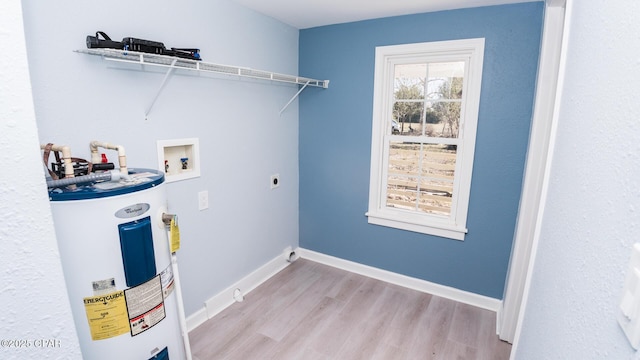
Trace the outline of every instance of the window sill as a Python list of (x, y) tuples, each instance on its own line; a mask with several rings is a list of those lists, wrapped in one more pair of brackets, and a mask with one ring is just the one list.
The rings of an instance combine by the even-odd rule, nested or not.
[(466, 228), (458, 228), (444, 224), (432, 223), (427, 225), (423, 222), (412, 221), (405, 219), (401, 219), (385, 214), (367, 212), (365, 214), (368, 218), (368, 222), (371, 224), (389, 227), (425, 234), (463, 241), (467, 232), (468, 232)]

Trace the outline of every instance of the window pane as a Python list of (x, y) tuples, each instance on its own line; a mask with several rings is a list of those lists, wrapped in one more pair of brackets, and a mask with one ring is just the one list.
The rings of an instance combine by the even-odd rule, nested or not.
[(457, 150), (457, 146), (453, 145), (433, 144), (425, 144), (423, 154), (421, 166), (421, 178), (420, 189), (422, 194), (420, 206), (422, 211), (434, 214), (444, 215), (448, 216), (451, 211), (451, 203), (456, 162)]
[(430, 144), (425, 144), (422, 159), (421, 174), (423, 177), (427, 177), (453, 182), (456, 162), (457, 145)]
[(423, 136), (423, 123), (424, 125), (423, 117), (424, 101), (395, 101), (393, 110), (392, 133), (395, 134), (413, 136)]
[(419, 209), (422, 212), (436, 215), (449, 216), (451, 212), (451, 194), (446, 194), (440, 191), (433, 191), (432, 189), (439, 186), (445, 187), (445, 183), (431, 182), (426, 180), (420, 184), (425, 188), (421, 188), (420, 194)]
[(405, 178), (394, 176), (389, 176), (387, 186), (387, 195), (386, 206), (389, 207), (399, 208), (409, 210), (415, 210), (416, 206), (417, 192), (415, 186), (417, 183), (417, 178)]
[(416, 64), (396, 65), (394, 75), (394, 96), (396, 100), (403, 99), (407, 99), (420, 100), (424, 99), (424, 92), (425, 81), (427, 74), (427, 64), (421, 63), (423, 64)]
[(445, 101), (431, 102), (427, 103), (426, 116), (426, 122), (425, 135), (435, 137), (454, 138), (458, 138), (461, 110), (461, 102), (457, 100)]
[(441, 99), (462, 99), (462, 92), (464, 73), (464, 62), (448, 62), (446, 63), (430, 63), (428, 67), (427, 98), (436, 100)]
[(400, 176), (404, 177), (409, 176), (415, 176), (419, 175), (420, 157), (420, 144), (407, 143), (401, 142), (391, 142), (389, 152), (388, 171), (389, 175)]
[(393, 134), (407, 135), (412, 136), (420, 136), (423, 134), (422, 130), (424, 106), (425, 80), (427, 75), (427, 63), (413, 64), (396, 65), (394, 69), (394, 91), (393, 120), (391, 130)]
[(420, 173), (421, 151), (422, 145), (418, 143), (400, 142), (390, 142), (388, 165), (387, 192), (386, 206), (391, 207), (412, 210), (416, 210), (418, 196), (417, 193), (417, 185), (420, 179), (416, 176)]

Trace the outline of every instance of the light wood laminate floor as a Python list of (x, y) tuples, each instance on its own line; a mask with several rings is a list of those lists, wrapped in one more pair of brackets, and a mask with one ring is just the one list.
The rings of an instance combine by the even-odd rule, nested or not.
[(348, 360), (355, 359), (432, 359), (443, 360), (466, 359), (497, 360), (509, 358), (511, 345), (498, 339), (496, 334), (495, 313), (471, 306), (387, 283), (306, 260), (299, 259), (248, 294), (243, 302), (234, 304), (189, 333), (193, 360), (226, 359), (258, 359), (299, 360), (332, 359)]

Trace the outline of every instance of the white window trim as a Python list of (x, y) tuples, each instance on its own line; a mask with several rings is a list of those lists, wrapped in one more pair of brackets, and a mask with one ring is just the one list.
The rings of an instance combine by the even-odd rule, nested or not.
[[(474, 155), (484, 54), (484, 38), (470, 39), (377, 47), (375, 54), (375, 69), (371, 160), (369, 207), (367, 214), (369, 223), (464, 241), (467, 231), (466, 225)], [(387, 135), (390, 125), (389, 110), (390, 102), (387, 96), (392, 88), (394, 64), (419, 58), (429, 61), (466, 61), (464, 88), (465, 99), (461, 113), (459, 136), (462, 140), (462, 145), (458, 147), (458, 157), (454, 185), (455, 199), (452, 203), (451, 216), (447, 218), (418, 212), (386, 207), (386, 174), (387, 170), (384, 166), (387, 146), (384, 145), (394, 135)]]

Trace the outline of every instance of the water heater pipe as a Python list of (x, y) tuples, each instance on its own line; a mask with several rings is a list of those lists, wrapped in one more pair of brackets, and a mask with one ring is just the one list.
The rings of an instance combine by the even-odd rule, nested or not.
[(127, 175), (128, 173), (126, 162), (125, 148), (121, 145), (114, 145), (109, 143), (97, 141), (90, 141), (91, 157), (91, 163), (101, 163), (101, 158), (97, 148), (101, 147), (106, 149), (117, 150), (118, 152), (118, 161), (121, 174)]
[[(176, 294), (178, 309), (180, 327), (187, 360), (192, 360), (189, 337), (184, 310), (181, 287), (176, 254), (174, 251), (171, 255), (171, 261), (174, 280), (174, 290)], [(174, 214), (169, 214), (162, 211), (161, 220), (166, 227), (170, 227), (173, 220), (177, 216)], [(169, 241), (169, 248), (171, 248), (171, 231), (170, 228), (167, 230), (167, 238)]]
[[(71, 158), (71, 151), (69, 147), (65, 145), (51, 145), (50, 149), (54, 151), (58, 151), (62, 153), (62, 159), (64, 163), (65, 167), (65, 178), (74, 178), (74, 170)], [(43, 151), (47, 146), (47, 144), (41, 144), (40, 147)]]
[(47, 180), (47, 188), (55, 188), (78, 184), (83, 183), (99, 181), (118, 181), (122, 178), (123, 179), (127, 179), (130, 177), (127, 175), (122, 175), (118, 170), (112, 170), (112, 171), (100, 173), (92, 173), (92, 174), (75, 177), (66, 177), (62, 179), (52, 180)]
[(192, 357), (188, 332), (184, 310), (181, 287), (176, 254), (172, 252), (171, 257), (172, 270), (174, 277), (174, 290), (176, 294), (178, 309), (179, 321), (181, 329), (182, 336), (185, 349), (186, 359), (188, 360), (192, 360)]

